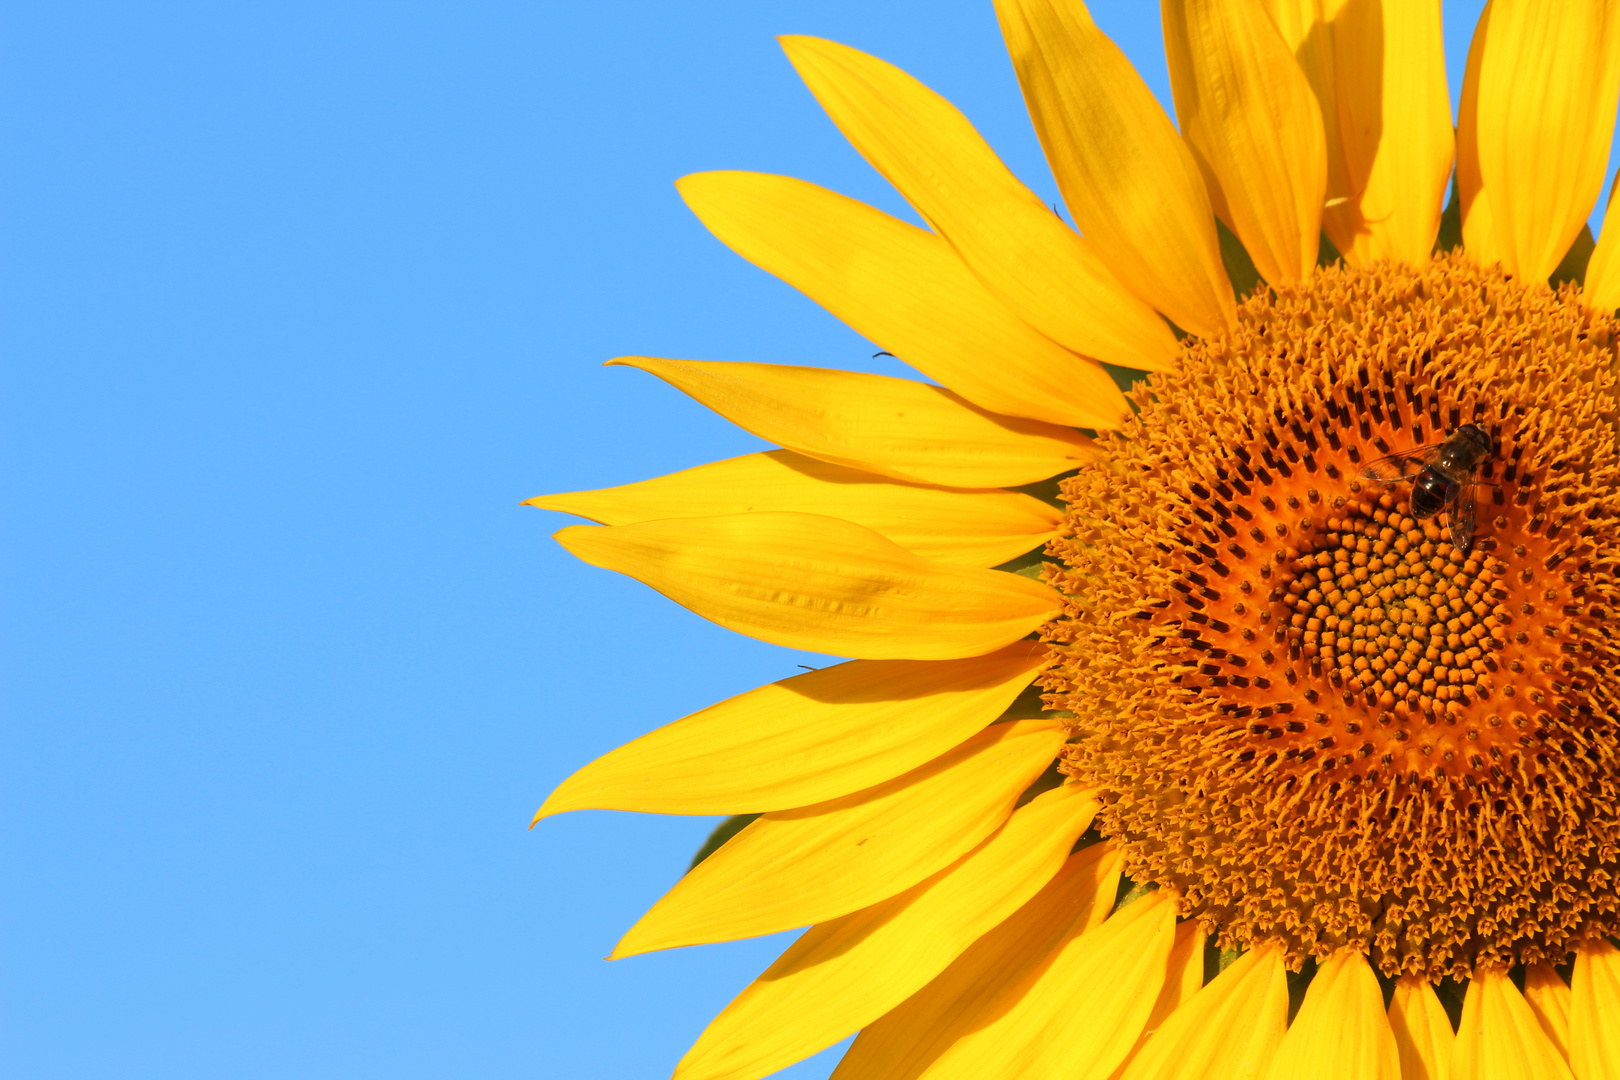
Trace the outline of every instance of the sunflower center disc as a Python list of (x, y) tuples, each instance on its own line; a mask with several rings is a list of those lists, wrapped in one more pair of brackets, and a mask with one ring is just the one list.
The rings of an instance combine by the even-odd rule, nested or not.
[[(1563, 959), (1580, 939), (1620, 932), (1614, 885), (1620, 866), (1620, 643), (1614, 618), (1620, 568), (1615, 320), (1585, 311), (1576, 292), (1526, 286), (1454, 254), (1425, 267), (1326, 268), (1305, 284), (1254, 293), (1227, 340), (1188, 341), (1180, 370), (1137, 387), (1138, 417), (1112, 439), (1110, 458), (1065, 482), (1069, 531), (1048, 550), (1068, 609), (1043, 631), (1057, 661), (1044, 680), (1049, 707), (1073, 712), (1074, 737), (1062, 767), (1103, 794), (1102, 830), (1124, 842), (1131, 876), (1177, 888), (1186, 912), (1220, 928), (1224, 945), (1284, 944), (1292, 964), (1356, 944), (1387, 974), (1469, 977), (1477, 966)], [(1450, 515), (1415, 519), (1408, 484), (1376, 485), (1360, 478), (1368, 461), (1442, 439), (1460, 423), (1480, 424), (1497, 442), (1479, 474), (1476, 536), (1468, 552), (1450, 542)]]

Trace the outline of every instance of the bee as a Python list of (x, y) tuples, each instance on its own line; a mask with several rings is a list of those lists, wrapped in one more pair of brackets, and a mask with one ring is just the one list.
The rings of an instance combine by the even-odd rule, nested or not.
[(1359, 474), (1367, 481), (1385, 486), (1405, 482), (1412, 482), (1411, 515), (1418, 520), (1428, 519), (1443, 510), (1450, 512), (1450, 541), (1465, 554), (1470, 550), (1475, 530), (1475, 489), (1480, 486), (1500, 487), (1490, 482), (1477, 480), (1477, 472), (1496, 452), (1494, 440), (1482, 427), (1471, 423), (1462, 425), (1448, 433), (1443, 441), (1396, 453), (1369, 463)]

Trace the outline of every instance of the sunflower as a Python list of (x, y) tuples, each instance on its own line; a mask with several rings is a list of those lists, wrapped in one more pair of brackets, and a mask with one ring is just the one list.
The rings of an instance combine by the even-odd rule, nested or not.
[(631, 575), (708, 620), (768, 642), (852, 659), (750, 691), (663, 727), (584, 767), (551, 794), (536, 817), (582, 808), (732, 816), (730, 835), (627, 932), (613, 956), (810, 928), (713, 1021), (674, 1071), (681, 1080), (757, 1079), (858, 1032), (836, 1078), (1620, 1078), (1620, 553), (1620, 213), (1611, 208), (1595, 246), (1584, 223), (1600, 196), (1620, 85), (1620, 4), (1491, 0), (1474, 35), (1456, 127), (1449, 108), (1438, 1), (1163, 0), (1176, 125), (1078, 0), (996, 0), (1002, 32), (1073, 228), (1021, 184), (955, 107), (897, 68), (852, 48), (807, 36), (781, 40), (789, 59), (842, 132), (928, 223), (926, 231), (801, 180), (735, 171), (684, 177), (680, 194), (719, 239), (934, 381), (762, 363), (622, 357), (780, 448), (621, 487), (530, 500), (600, 523), (563, 528), (555, 538), (584, 561)]

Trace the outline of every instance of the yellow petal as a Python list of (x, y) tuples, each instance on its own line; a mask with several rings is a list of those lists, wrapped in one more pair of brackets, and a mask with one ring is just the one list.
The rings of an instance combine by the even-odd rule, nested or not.
[(992, 414), (937, 386), (878, 375), (816, 368), (741, 362), (710, 362), (628, 357), (609, 362), (640, 368), (654, 374), (751, 433), (814, 458), (907, 481), (967, 488), (1018, 486), (1066, 472), (1097, 456), (1094, 442), (1070, 429), (1034, 420)]
[(700, 615), (734, 631), (783, 646), (865, 659), (941, 660), (982, 655), (1025, 637), (1059, 610), (1060, 596), (1047, 586), (1015, 574), (956, 566), (923, 559), (867, 528), (837, 518), (785, 512), (762, 512), (644, 522), (617, 527), (569, 526), (553, 537), (582, 561), (630, 575)]
[(1045, 961), (1061, 943), (1102, 924), (1113, 904), (1119, 879), (1119, 851), (1113, 844), (1096, 844), (1072, 854), (1048, 885), (1005, 921), (977, 941), (927, 986), (862, 1031), (832, 1076), (835, 1080), (909, 1080), (920, 1075), (955, 1038), (949, 1033), (962, 1018), (998, 996), (1008, 987), (1039, 974)]
[(1350, 200), (1324, 211), (1323, 227), (1348, 262), (1361, 266), (1380, 258), (1400, 259), (1418, 267), (1427, 263), (1437, 234), (1446, 185), (1453, 165), (1454, 139), (1444, 61), (1439, 0), (1405, 0), (1401, 3), (1345, 2), (1333, 22), (1334, 60), (1340, 137), (1346, 165)]
[(1459, 176), (1465, 211), (1480, 189), (1487, 193), (1496, 253), (1504, 268), (1528, 281), (1546, 280), (1583, 227), (1601, 191), (1620, 95), (1620, 11), (1604, 0), (1566, 0), (1552, 5), (1539, 0), (1492, 0), (1476, 31), (1458, 136), (1465, 157), (1478, 164)]
[(1094, 245), (1082, 240), (1011, 173), (965, 117), (946, 100), (899, 69), (855, 49), (818, 38), (791, 36), (779, 39), (791, 62), (837, 126), (869, 163), (886, 177), (1002, 303), (1047, 336), (1084, 355), (1125, 366), (1160, 370), (1177, 355), (1173, 334), (1160, 318), (1108, 271)]
[(1480, 64), (1492, 7), (1488, 0), (1481, 14), (1471, 41), (1459, 103), (1456, 133), (1456, 181), (1464, 247), (1477, 260), (1487, 265), (1501, 262), (1502, 254), (1496, 235), (1496, 227), (1489, 193), (1483, 187), (1480, 170), (1477, 134), (1479, 124), (1478, 99)]
[(1584, 300), (1593, 310), (1609, 314), (1620, 308), (1620, 210), (1614, 197), (1615, 190), (1612, 186), (1600, 234), (1588, 264), (1583, 290)]
[(1013, 913), (1045, 885), (1062, 866), (1072, 846), (1089, 825), (1099, 804), (1090, 793), (1070, 784), (1047, 792), (1016, 812), (1000, 830), (952, 866), (891, 899), (810, 929), (717, 1017), (676, 1069), (677, 1080), (755, 1080), (829, 1046), (888, 1012), (936, 976), (966, 948)]
[(1320, 107), (1290, 47), (1259, 4), (1190, 0), (1162, 0), (1163, 22), (1172, 87), (1182, 131), (1202, 172), (1215, 212), (1241, 241), (1264, 279), (1275, 284), (1305, 279), (1315, 268), (1326, 185), (1326, 153)]
[(1199, 921), (1189, 920), (1178, 924), (1168, 961), (1165, 982), (1132, 1051), (1115, 1069), (1110, 1080), (1116, 1080), (1123, 1075), (1135, 1055), (1172, 1013), (1201, 989), (1204, 983), (1204, 950), (1206, 934)]
[(1402, 1080), (1449, 1080), (1452, 1050), (1455, 1038), (1450, 1022), (1432, 986), (1423, 977), (1405, 976), (1396, 982), (1388, 1013), (1399, 1054)]
[(762, 815), (684, 877), (620, 940), (614, 958), (660, 949), (756, 936), (833, 919), (900, 893), (952, 863), (1004, 823), (1021, 792), (1049, 765), (1066, 735), (1060, 720), (1027, 720), (994, 725), (924, 766), (880, 785), (835, 800)]
[(1577, 949), (1572, 990), (1570, 1024), (1570, 1060), (1575, 1076), (1581, 1080), (1613, 1080), (1620, 1075), (1620, 951), (1605, 940), (1586, 942)]
[(1175, 936), (1176, 898), (1166, 890), (1150, 894), (1113, 913), (1100, 927), (1065, 938), (1047, 959), (1042, 969), (1005, 988), (996, 998), (975, 1002), (978, 1008), (960, 1015), (941, 1037), (954, 1039), (925, 1071), (929, 1080), (980, 1080), (985, 1077), (1042, 1077), (1062, 1075), (1078, 1080), (1106, 1080), (1136, 1042), (1163, 985), (1169, 952)]
[(1317, 100), (1324, 133), (1326, 168), (1326, 199), (1336, 202), (1355, 193), (1350, 190), (1343, 141), (1340, 133), (1334, 56), (1333, 23), (1345, 0), (1263, 0), (1263, 4), (1299, 64)]
[(1545, 1033), (1567, 1062), (1569, 1058), (1569, 1036), (1571, 997), (1570, 988), (1549, 964), (1544, 962), (1528, 966), (1525, 973), (1524, 997)]
[(1269, 1066), (1268, 1080), (1289, 1080), (1307, 1076), (1315, 1080), (1402, 1080), (1398, 1049), (1384, 1007), (1381, 988), (1362, 952), (1346, 947), (1324, 959), (1310, 983), (1302, 1005)]
[(693, 517), (759, 511), (793, 511), (841, 518), (866, 526), (923, 557), (968, 566), (991, 567), (1042, 546), (1059, 532), (1064, 517), (1058, 509), (1021, 493), (996, 490), (955, 490), (905, 483), (779, 449), (725, 460), (665, 476), (613, 488), (536, 497), (525, 504), (576, 514), (610, 526), (677, 517)]
[(1452, 1057), (1451, 1080), (1573, 1080), (1562, 1056), (1544, 1033), (1533, 1011), (1504, 971), (1494, 970), (1476, 975), (1469, 983)]
[(687, 176), (676, 184), (688, 205), (717, 237), (743, 257), (799, 289), (859, 333), (977, 405), (994, 412), (1095, 429), (1118, 428), (1130, 411), (1112, 376), (1097, 363), (1083, 359), (1031, 327), (991, 294), (944, 239), (854, 200), (800, 180), (756, 173), (712, 172)]
[(1035, 642), (1020, 642), (986, 656), (949, 661), (859, 660), (801, 674), (742, 694), (656, 730), (600, 758), (571, 776), (551, 794), (535, 817), (588, 808), (683, 814), (754, 813), (810, 805), (869, 788), (927, 763), (995, 721), (1046, 664), (1045, 649)]
[(998, 16), (1033, 122), (1065, 200), (1080, 230), (1119, 280), (1189, 333), (1207, 336), (1224, 332), (1235, 322), (1235, 301), (1222, 264), (1209, 197), (1192, 156), (1152, 94), (1123, 53), (1096, 26), (1081, 0), (996, 0)]
[(1124, 1074), (1124, 1080), (1254, 1080), (1264, 1076), (1287, 1028), (1288, 991), (1282, 951), (1272, 945), (1247, 952), (1172, 1014), (1133, 1059)]

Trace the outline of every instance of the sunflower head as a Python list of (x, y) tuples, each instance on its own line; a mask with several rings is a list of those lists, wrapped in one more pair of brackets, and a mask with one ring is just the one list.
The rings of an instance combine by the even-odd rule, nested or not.
[[(1074, 716), (1064, 770), (1103, 794), (1102, 830), (1124, 841), (1128, 874), (1171, 887), (1235, 947), (1282, 941), (1293, 965), (1354, 945), (1389, 975), (1470, 976), (1476, 967), (1562, 960), (1584, 935), (1616, 933), (1620, 671), (1613, 618), (1620, 561), (1620, 469), (1612, 433), (1617, 411), (1614, 318), (1588, 310), (1576, 288), (1529, 287), (1457, 253), (1417, 270), (1398, 263), (1327, 267), (1306, 284), (1259, 291), (1242, 305), (1234, 335), (1189, 343), (1181, 369), (1138, 386), (1136, 418), (1104, 439), (1110, 456), (1063, 483), (1068, 528), (1051, 546), (1050, 578), (1067, 596), (1067, 611), (1043, 630), (1057, 661), (1043, 678), (1051, 705)], [(1409, 483), (1381, 484), (1365, 476), (1367, 462), (1444, 440), (1466, 424), (1489, 433), (1492, 449), (1450, 511), (1419, 521)], [(1469, 501), (1480, 527), (1468, 549), (1454, 543), (1454, 519)]]
[[(1620, 1076), (1620, 559), (1620, 210), (1590, 239), (1620, 92), (1620, 13), (1599, 0), (1491, 0), (1477, 30), (1455, 124), (1446, 84), (1438, 1), (1164, 0), (1175, 123), (1079, 0), (995, 0), (1004, 37), (1072, 226), (1017, 180), (959, 110), (897, 67), (816, 37), (782, 38), (789, 60), (854, 147), (906, 197), (926, 229), (799, 180), (735, 171), (684, 177), (680, 194), (717, 237), (934, 381), (750, 362), (623, 357), (780, 448), (621, 487), (531, 500), (600, 522), (556, 534), (581, 559), (630, 574), (710, 620), (766, 641), (850, 659), (754, 689), (656, 730), (576, 772), (541, 807), (733, 815), (705, 856), (625, 935), (614, 956), (810, 928), (714, 1021), (676, 1069), (679, 1080), (754, 1080), (860, 1031), (836, 1075), (844, 1080), (1084, 1075), (1089, 1080)], [(1109, 371), (1141, 373), (1124, 393)]]

